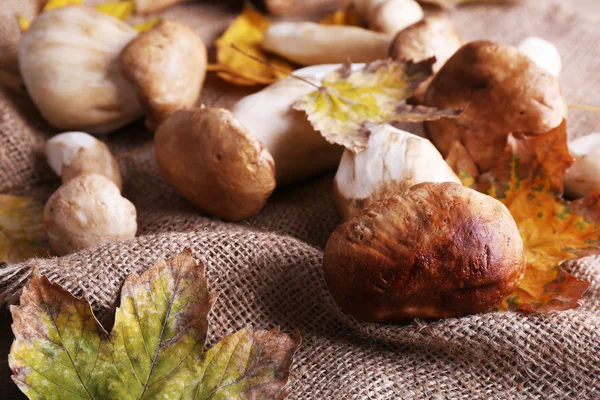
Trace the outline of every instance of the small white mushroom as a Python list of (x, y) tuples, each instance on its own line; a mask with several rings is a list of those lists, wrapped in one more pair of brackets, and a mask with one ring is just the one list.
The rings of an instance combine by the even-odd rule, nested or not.
[(334, 184), (334, 192), (339, 211), (345, 220), (352, 218), (360, 211), (378, 200), (398, 194), (402, 194), (416, 184), (424, 182), (461, 182), (430, 141), (386, 124), (370, 125), (371, 134), (369, 138), (369, 147), (365, 150), (356, 154), (348, 150), (345, 151), (336, 174)]
[(93, 174), (99, 174), (105, 176), (114, 182), (120, 191), (122, 188), (122, 179), (117, 162), (106, 145), (102, 142), (89, 134), (82, 132), (66, 132), (55, 136), (46, 142), (46, 153), (49, 164), (56, 174), (59, 175), (64, 183), (80, 175)]
[(424, 17), (424, 13), (420, 5), (415, 0), (354, 0), (354, 6), (361, 19), (368, 24), (369, 29), (380, 32), (392, 35), (419, 21)]
[(342, 63), (348, 60), (355, 62), (367, 62), (386, 58), (391, 40), (390, 35), (375, 32), (358, 27), (333, 25), (323, 25), (311, 22), (281, 22), (271, 25), (267, 30), (262, 46), (267, 50), (302, 65), (313, 65), (333, 63)]
[(135, 206), (128, 200), (122, 197), (117, 186), (109, 179), (101, 175), (94, 174), (77, 176), (63, 185), (53, 194), (45, 205), (44, 214), (44, 221), (51, 247), (59, 255), (64, 255), (74, 251), (108, 242), (133, 238), (137, 230), (136, 213)]
[(592, 133), (586, 136), (581, 137), (569, 143), (569, 149), (571, 154), (575, 160), (573, 165), (567, 170), (564, 182), (566, 194), (574, 198), (580, 198), (590, 195), (600, 189), (600, 133)]
[(518, 49), (532, 60), (539, 66), (546, 70), (551, 74), (557, 77), (559, 76), (562, 69), (562, 63), (559, 51), (553, 43), (537, 37), (528, 37), (519, 44)]

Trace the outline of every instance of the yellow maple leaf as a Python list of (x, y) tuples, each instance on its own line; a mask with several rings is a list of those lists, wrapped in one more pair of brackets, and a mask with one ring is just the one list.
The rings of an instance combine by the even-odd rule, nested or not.
[(332, 13), (319, 21), (320, 24), (327, 25), (333, 25), (356, 26), (361, 26), (360, 19), (358, 16), (352, 3), (350, 3), (343, 8)]
[(43, 204), (27, 197), (22, 197), (0, 194), (0, 261), (9, 262), (19, 262), (34, 257), (47, 256), (50, 252), (49, 246), (43, 221)]
[(294, 105), (295, 109), (305, 111), (309, 120), (315, 129), (321, 133), (325, 139), (332, 143), (339, 144), (354, 152), (359, 152), (367, 147), (370, 131), (366, 125), (395, 121), (411, 121), (415, 122), (456, 116), (459, 112), (451, 110), (438, 110), (421, 106), (413, 107), (406, 105), (405, 100), (411, 96), (419, 85), (432, 75), (432, 65), (435, 59), (430, 59), (417, 63), (401, 60), (389, 60), (372, 62), (357, 70), (352, 70), (352, 65), (348, 63), (325, 77), (318, 89), (300, 98)]
[(135, 25), (133, 25), (133, 27), (136, 31), (140, 33), (151, 29), (157, 24), (161, 21), (161, 18), (153, 18)]
[(116, 1), (114, 2), (108, 2), (96, 5), (95, 8), (96, 10), (105, 14), (110, 15), (121, 20), (125, 20), (133, 14), (135, 10), (135, 6), (133, 1)]
[(574, 308), (590, 284), (567, 273), (560, 267), (564, 261), (600, 253), (600, 192), (584, 199), (570, 202), (562, 199), (563, 181), (565, 172), (572, 162), (567, 145), (566, 121), (558, 127), (544, 135), (510, 135), (505, 152), (491, 171), (476, 178), (463, 170), (458, 172), (464, 183), (503, 202), (511, 212), (518, 226), (524, 242), (527, 263), (523, 279), (516, 291), (504, 300), (499, 309), (541, 312)]
[(80, 5), (82, 4), (82, 0), (49, 0), (43, 8), (42, 11), (47, 11), (58, 8), (74, 5)]
[[(271, 23), (267, 17), (257, 11), (247, 3), (244, 11), (237, 17), (223, 34), (215, 41), (217, 65), (212, 65), (210, 69), (219, 71), (218, 76), (230, 82), (241, 85), (270, 84), (288, 76), (295, 69), (292, 64), (276, 56), (264, 52), (261, 47), (265, 33)], [(234, 45), (244, 52), (264, 62), (262, 63), (249, 57), (236, 49)]]

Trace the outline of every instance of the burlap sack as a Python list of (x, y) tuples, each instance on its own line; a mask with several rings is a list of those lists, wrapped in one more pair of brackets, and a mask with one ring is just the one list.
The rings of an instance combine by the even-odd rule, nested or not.
[[(261, 214), (244, 223), (233, 224), (202, 216), (162, 180), (150, 146), (121, 160), (125, 181), (125, 195), (136, 204), (139, 214), (139, 237), (128, 242), (108, 244), (63, 257), (6, 266), (0, 270), (2, 300), (14, 301), (34, 266), (76, 294), (86, 293), (104, 321), (108, 321), (124, 275), (145, 270), (156, 258), (174, 255), (186, 247), (191, 247), (196, 257), (205, 261), (211, 288), (222, 293), (212, 313), (210, 343), (242, 327), (269, 328), (279, 324), (287, 332), (299, 329), (304, 339), (294, 364), (290, 381), (291, 399), (396, 399), (403, 398), (480, 399), (595, 399), (600, 398), (600, 257), (568, 264), (567, 270), (593, 284), (580, 309), (542, 315), (492, 313), (434, 322), (417, 321), (407, 326), (383, 326), (357, 322), (339, 311), (328, 294), (321, 272), (322, 250), (329, 234), (340, 223), (331, 196), (332, 174), (277, 191)], [(600, 5), (597, 0), (557, 1), (526, 0), (519, 6), (471, 6), (451, 14), (468, 39), (486, 38), (513, 44), (532, 34), (556, 43), (564, 58), (563, 88), (570, 103), (600, 104), (600, 52), (597, 43), (600, 38)], [(51, 180), (38, 155), (41, 142), (54, 133), (41, 119), (28, 99), (11, 90), (0, 89), (0, 189), (46, 197), (59, 183)], [(195, 27), (209, 44), (237, 11), (228, 2), (181, 4), (166, 13)], [(16, 11), (33, 14), (33, 0), (2, 0), (0, 15), (0, 52), (9, 57), (14, 51), (19, 34), (13, 19)], [(117, 154), (122, 154), (151, 139), (137, 123), (106, 139)], [(209, 79), (202, 101), (206, 104), (226, 105), (246, 92)], [(600, 129), (600, 116), (573, 110), (569, 119), (570, 133), (578, 136)]]

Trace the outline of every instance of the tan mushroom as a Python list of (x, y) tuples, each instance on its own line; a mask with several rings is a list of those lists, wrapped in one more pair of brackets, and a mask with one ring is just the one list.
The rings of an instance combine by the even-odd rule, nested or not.
[(104, 175), (115, 183), (120, 191), (122, 188), (122, 179), (118, 164), (108, 148), (104, 143), (90, 135), (83, 132), (66, 132), (55, 136), (46, 142), (46, 153), (49, 164), (57, 175), (59, 175), (64, 183), (80, 175), (93, 174), (97, 174)]
[(275, 174), (273, 158), (258, 139), (247, 129), (227, 110), (216, 108), (196, 108), (177, 111), (165, 120), (158, 128), (155, 139), (155, 151), (159, 167), (168, 182), (186, 198), (200, 209), (225, 220), (237, 221), (253, 216), (261, 210), (275, 188)]
[(44, 214), (44, 221), (51, 247), (58, 255), (62, 255), (91, 246), (113, 241), (129, 239), (134, 237), (137, 231), (136, 212), (135, 206), (128, 200), (122, 197), (118, 188), (111, 180), (104, 176), (95, 174), (89, 175), (80, 175), (63, 184), (50, 198), (45, 205)]
[(105, 133), (113, 131), (142, 116), (142, 109), (136, 98), (135, 89), (121, 74), (118, 57), (121, 51), (138, 33), (124, 22), (88, 7), (73, 6), (48, 11), (35, 18), (31, 26), (22, 36), (19, 46), (19, 62), (21, 74), (30, 96), (45, 119), (54, 127), (63, 130), (81, 130), (93, 133)]
[(188, 26), (179, 22), (163, 20), (150, 30), (142, 33), (125, 48), (121, 56), (121, 66), (123, 74), (137, 88), (138, 98), (146, 113), (146, 127), (153, 131), (163, 120), (176, 110), (195, 105), (199, 98), (206, 74), (207, 55), (205, 46), (199, 36)]
[[(398, 32), (392, 42), (390, 49), (390, 58), (402, 60), (411, 60), (416, 62), (435, 57), (436, 61), (433, 67), (433, 72), (437, 73), (446, 62), (464, 43), (462, 36), (452, 20), (442, 15), (430, 16)], [(426, 91), (433, 77), (420, 85), (416, 91), (415, 96), (418, 102), (422, 103)]]

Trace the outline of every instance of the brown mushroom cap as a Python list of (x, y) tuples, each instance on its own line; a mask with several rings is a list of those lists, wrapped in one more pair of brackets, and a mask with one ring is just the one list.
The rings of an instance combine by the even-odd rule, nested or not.
[(192, 203), (202, 210), (226, 220), (240, 220), (253, 216), (261, 210), (276, 186), (274, 164), (273, 158), (259, 140), (254, 137), (229, 111), (217, 108), (197, 108), (177, 111), (161, 124), (156, 132), (155, 143), (155, 151), (159, 167), (168, 182)]
[(128, 200), (122, 197), (118, 187), (107, 177), (95, 174), (77, 176), (62, 185), (50, 198), (45, 205), (44, 214), (44, 222), (52, 249), (59, 255), (64, 255), (76, 250), (107, 242), (133, 238), (137, 232), (136, 211), (135, 206)]
[(436, 61), (433, 67), (434, 72), (438, 72), (446, 62), (464, 43), (462, 36), (454, 23), (449, 18), (439, 15), (427, 17), (416, 23), (397, 33), (390, 47), (389, 54), (394, 59), (411, 60), (417, 62), (436, 56)]
[(338, 227), (330, 237), (324, 253), (324, 268), (327, 285), (338, 305), (345, 311), (362, 320), (381, 322), (399, 322), (414, 318), (440, 318), (464, 315), (488, 311), (514, 290), (523, 275), (524, 265), (523, 243), (516, 224), (506, 207), (497, 200), (456, 183), (422, 183), (413, 187), (404, 195), (391, 197), (375, 203), (356, 217)]
[(447, 156), (455, 141), (461, 142), (476, 164), (480, 173), (486, 172), (492, 167), (497, 156), (505, 149), (507, 137), (510, 133), (543, 134), (557, 127), (566, 116), (567, 106), (557, 79), (521, 53), (516, 48), (488, 41), (469, 42), (453, 55), (438, 73), (429, 87), (425, 97), (425, 104), (442, 109), (449, 108), (465, 108), (458, 118), (428, 122), (426, 125), (429, 136), (443, 156)]
[(187, 25), (174, 21), (163, 20), (150, 30), (142, 33), (128, 44), (121, 54), (121, 67), (124, 77), (136, 86), (138, 94), (138, 98), (146, 113), (146, 126), (151, 130), (155, 130), (159, 123), (176, 110), (195, 105), (199, 98), (206, 74), (207, 55), (205, 46), (199, 36)]
[[(389, 52), (391, 58), (398, 60), (411, 60), (416, 62), (425, 60), (432, 57), (436, 57), (436, 61), (433, 67), (433, 72), (437, 73), (450, 57), (464, 44), (464, 40), (455, 24), (448, 18), (441, 15), (427, 17), (416, 23), (397, 33), (391, 44)], [(415, 93), (414, 97), (418, 103), (423, 103), (425, 93), (433, 78), (431, 78), (420, 84)]]

